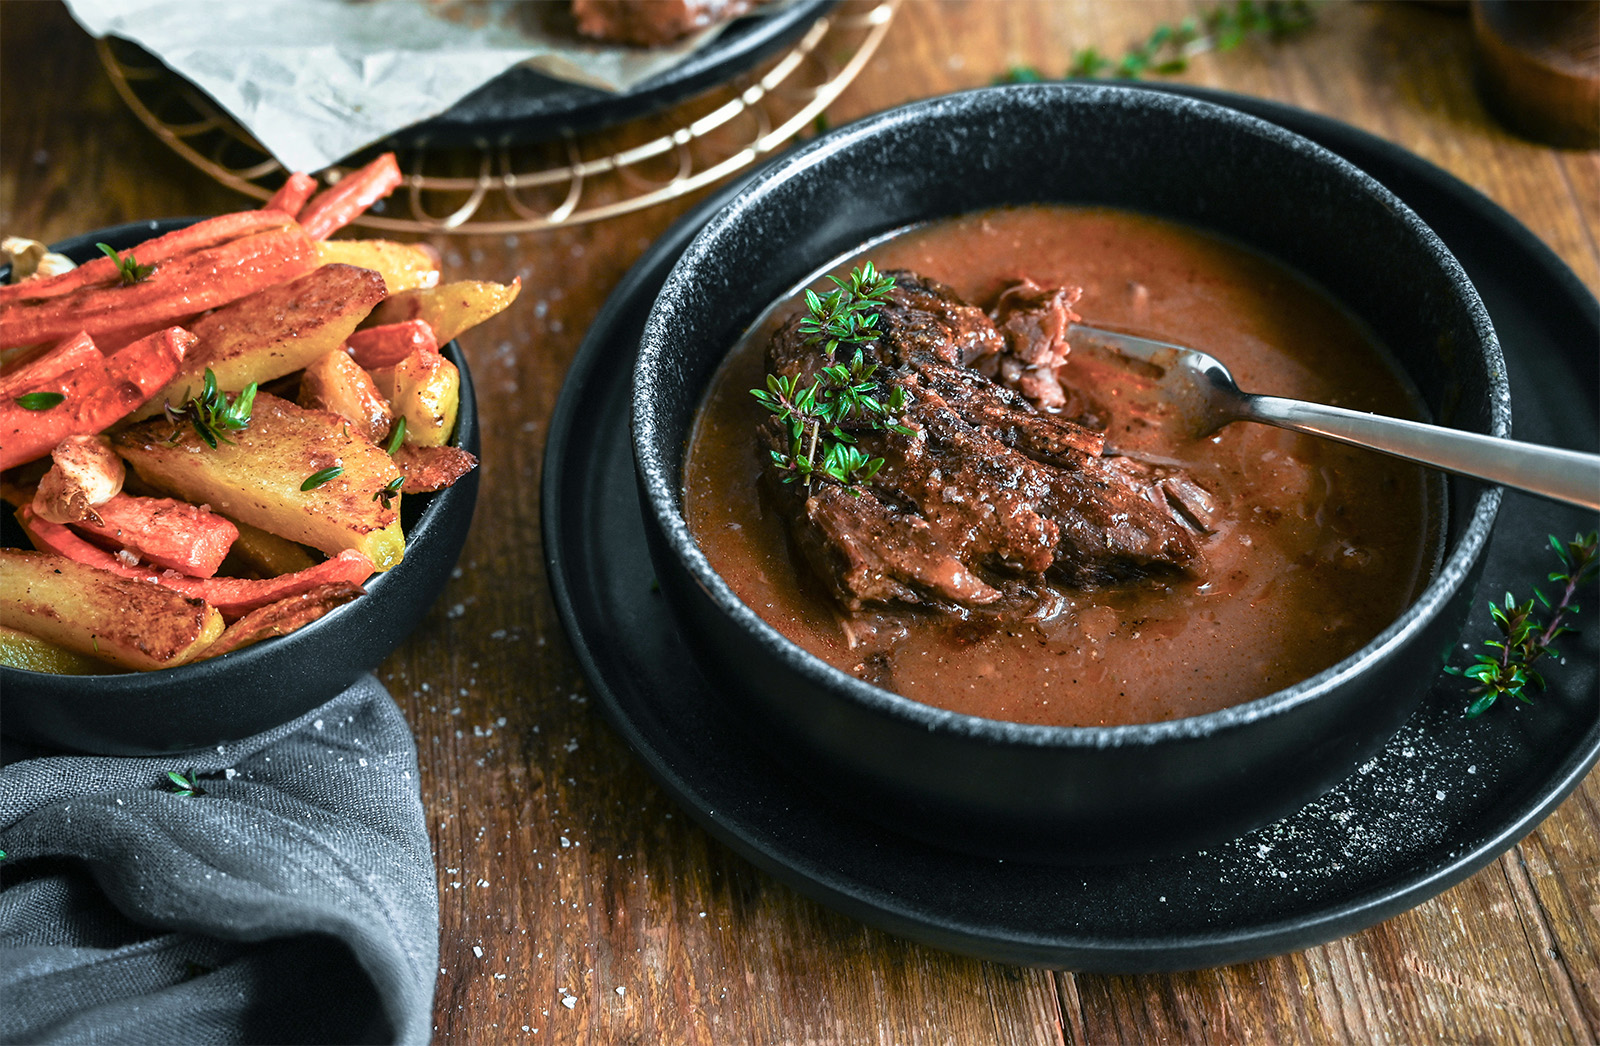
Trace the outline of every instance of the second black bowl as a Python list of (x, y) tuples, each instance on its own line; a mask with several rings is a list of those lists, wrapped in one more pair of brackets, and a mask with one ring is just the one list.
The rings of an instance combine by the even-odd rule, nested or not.
[(854, 679), (798, 648), (742, 603), (702, 555), (683, 518), (682, 487), (684, 449), (700, 400), (721, 358), (765, 307), (820, 267), (897, 227), (986, 208), (1040, 202), (1106, 205), (1149, 213), (1222, 234), (1284, 263), (1319, 284), (1369, 326), (1411, 377), (1438, 423), (1504, 437), (1509, 431), (1509, 400), (1502, 359), (1486, 312), (1463, 271), (1437, 237), (1392, 194), (1341, 158), (1269, 123), (1197, 100), (1125, 87), (1054, 84), (985, 89), (913, 104), (825, 135), (762, 173), (697, 235), (666, 281), (645, 328), (634, 384), (634, 450), (652, 559), (676, 622), (734, 711), (791, 771), (867, 817), (940, 845), (1000, 856), (1072, 861), (1120, 860), (1191, 849), (1235, 836), (1297, 808), (1347, 775), (1399, 727), (1438, 672), (1465, 619), (1499, 500), (1499, 490), (1461, 479), (1449, 481), (1442, 568), (1410, 608), (1357, 653), (1308, 679), (1266, 697), (1211, 714), (1152, 724), (1098, 728), (1029, 726), (975, 718), (922, 705)]

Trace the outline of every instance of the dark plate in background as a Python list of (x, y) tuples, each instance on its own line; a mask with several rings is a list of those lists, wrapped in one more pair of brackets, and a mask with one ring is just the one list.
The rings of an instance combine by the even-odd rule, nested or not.
[[(152, 672), (81, 676), (58, 676), (0, 666), (0, 728), (8, 738), (44, 747), (114, 755), (157, 755), (237, 740), (289, 721), (327, 701), (384, 660), (420, 622), (445, 585), (464, 544), (476, 501), (479, 471), (473, 470), (451, 487), (431, 495), (407, 495), (400, 500), (407, 548), (402, 563), (366, 582), (366, 594), (286, 636), (266, 640), (211, 660)], [(121, 250), (196, 221), (192, 218), (136, 222), (79, 236), (51, 247), (80, 263), (99, 256), (97, 241)], [(453, 341), (442, 350), (461, 372), (461, 399), (455, 444), (478, 455), (479, 435), (472, 381), (459, 346)], [(29, 548), (25, 538), (14, 543)]]
[(755, 11), (728, 24), (723, 31), (672, 67), (624, 91), (610, 92), (557, 79), (523, 67), (514, 67), (461, 99), (444, 113), (396, 133), (388, 141), (401, 146), (482, 146), (542, 141), (558, 137), (565, 132), (584, 134), (660, 111), (734, 78), (801, 37), (837, 0), (797, 0), (793, 3)]
[[(1118, 972), (1207, 967), (1292, 951), (1360, 930), (1421, 902), (1472, 874), (1526, 834), (1577, 786), (1600, 754), (1600, 704), (1595, 701), (1600, 647), (1594, 626), (1562, 643), (1567, 664), (1551, 667), (1552, 687), (1533, 708), (1500, 708), (1479, 721), (1463, 720), (1464, 686), (1443, 675), (1386, 749), (1336, 789), (1286, 819), (1210, 850), (1121, 865), (1063, 868), (972, 858), (912, 842), (817, 798), (801, 781), (782, 775), (724, 715), (655, 594), (634, 479), (628, 418), (631, 359), (658, 286), (699, 227), (739, 192), (734, 184), (689, 214), (652, 247), (618, 287), (578, 351), (552, 421), (544, 482), (544, 541), (557, 607), (602, 708), (661, 784), (706, 828), (756, 865), (822, 903), (889, 931), (947, 949), (1001, 961)], [(1276, 122), (1337, 152), (1378, 178), (1417, 211), (1458, 255), (1490, 310), (1507, 356), (1519, 438), (1593, 451), (1597, 444), (1597, 377), (1593, 347), (1600, 343), (1600, 304), (1539, 240), (1480, 193), (1405, 151), (1340, 123), (1271, 102), (1206, 91), (1181, 91)], [(1492, 542), (1482, 592), (1525, 591), (1554, 564), (1544, 536), (1593, 528), (1592, 514), (1508, 492)], [(1463, 641), (1475, 644), (1491, 633), (1486, 613), (1473, 620)]]

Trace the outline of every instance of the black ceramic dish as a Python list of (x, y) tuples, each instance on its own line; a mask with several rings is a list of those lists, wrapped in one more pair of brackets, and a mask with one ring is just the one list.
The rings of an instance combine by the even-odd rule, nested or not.
[(543, 141), (568, 133), (591, 132), (655, 113), (728, 81), (799, 38), (836, 0), (800, 0), (758, 11), (729, 23), (717, 36), (672, 67), (624, 91), (612, 92), (553, 78), (519, 65), (462, 98), (444, 113), (394, 134), (388, 144), (404, 146), (482, 146)]
[[(366, 594), (287, 636), (267, 640), (211, 660), (161, 671), (87, 676), (58, 676), (0, 666), (0, 728), (9, 737), (42, 746), (113, 755), (155, 755), (235, 740), (288, 721), (323, 703), (379, 664), (415, 628), (444, 587), (465, 540), (476, 499), (478, 474), (475, 469), (449, 488), (436, 494), (401, 498), (407, 552), (399, 565), (365, 583)], [(192, 218), (132, 223), (72, 238), (52, 248), (80, 263), (98, 255), (95, 244), (102, 241), (120, 250), (192, 222)], [(480, 446), (471, 377), (458, 345), (452, 342), (443, 351), (462, 373), (461, 403), (455, 443), (476, 455)]]
[[(956, 853), (915, 842), (820, 797), (805, 781), (780, 771), (728, 715), (654, 594), (627, 428), (630, 381), (618, 362), (635, 352), (646, 315), (673, 262), (702, 225), (743, 189), (735, 183), (704, 202), (659, 240), (620, 284), (588, 333), (567, 377), (550, 429), (543, 483), (544, 542), (556, 605), (601, 709), (665, 789), (711, 833), (762, 869), (836, 910), (904, 936), (983, 958), (1109, 972), (1191, 968), (1240, 962), (1314, 945), (1377, 923), (1465, 879), (1534, 828), (1581, 781), (1600, 755), (1600, 705), (1596, 701), (1600, 630), (1590, 626), (1562, 643), (1567, 659), (1534, 710), (1503, 709), (1465, 721), (1462, 680), (1428, 672), (1428, 696), (1392, 740), (1327, 795), (1275, 823), (1218, 846), (1151, 860), (1066, 870)], [(1309, 137), (1366, 170), (1406, 201), (1451, 247), (1480, 291), (1504, 343), (1520, 436), (1538, 443), (1595, 451), (1600, 390), (1592, 347), (1600, 342), (1600, 304), (1547, 247), (1483, 195), (1400, 148), (1330, 119), (1260, 99), (1171, 87), (1249, 112)], [(1522, 590), (1550, 567), (1543, 535), (1593, 527), (1593, 515), (1512, 493), (1498, 515), (1483, 577), (1484, 591)], [(1463, 639), (1475, 645), (1493, 632), (1480, 604)]]
[(698, 234), (669, 274), (644, 331), (634, 383), (634, 443), (653, 561), (672, 613), (708, 673), (737, 698), (729, 707), (753, 718), (787, 767), (884, 823), (938, 844), (1005, 856), (1082, 862), (1175, 852), (1233, 837), (1304, 805), (1373, 754), (1409, 715), (1464, 622), (1500, 493), (1459, 479), (1448, 483), (1443, 566), (1408, 612), (1355, 655), (1293, 687), (1221, 712), (1171, 722), (1112, 728), (1054, 728), (1001, 723), (930, 708), (864, 684), (798, 649), (742, 604), (706, 561), (682, 520), (681, 467), (687, 433), (712, 371), (761, 309), (815, 270), (880, 235), (918, 221), (1000, 205), (1044, 201), (1102, 204), (1143, 211), (1222, 233), (1307, 274), (1367, 323), (1417, 383), (1431, 414), (1443, 424), (1504, 436), (1510, 420), (1503, 365), (1486, 312), (1467, 278), (1443, 244), (1388, 190), (1338, 157), (1272, 124), (1191, 99), (1121, 87), (1055, 84), (984, 89), (907, 106), (826, 135), (763, 172)]

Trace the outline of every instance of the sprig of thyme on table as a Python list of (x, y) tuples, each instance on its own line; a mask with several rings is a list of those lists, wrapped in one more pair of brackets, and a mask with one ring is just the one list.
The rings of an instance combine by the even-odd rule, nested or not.
[[(1206, 51), (1229, 51), (1253, 35), (1279, 40), (1305, 30), (1316, 21), (1312, 0), (1238, 0), (1231, 4), (1223, 4), (1174, 25), (1166, 24), (1156, 27), (1144, 41), (1129, 48), (1122, 56), (1114, 58), (1092, 47), (1076, 51), (1064, 76), (1071, 78), (1104, 78), (1136, 79), (1146, 75), (1172, 75), (1186, 71), (1190, 57)], [(1048, 78), (1032, 66), (1013, 66), (999, 82), (1037, 82)]]
[(857, 439), (843, 427), (850, 422), (864, 423), (871, 430), (914, 431), (895, 420), (908, 404), (903, 387), (895, 386), (885, 400), (875, 375), (879, 365), (866, 361), (864, 347), (877, 337), (878, 307), (894, 284), (893, 278), (878, 272), (870, 261), (852, 270), (847, 281), (829, 276), (835, 287), (822, 295), (806, 290), (807, 314), (799, 323), (799, 332), (836, 360), (841, 346), (857, 346), (849, 363), (836, 362), (823, 366), (809, 387), (801, 388), (800, 378), (768, 374), (765, 389), (749, 390), (759, 403), (788, 427), (790, 451), (771, 451), (771, 458), (786, 482), (811, 482), (818, 476), (830, 478), (858, 495), (860, 486), (871, 481), (885, 463), (882, 458), (871, 458), (855, 444)]
[[(1488, 608), (1502, 638), (1486, 640), (1485, 645), (1500, 651), (1496, 654), (1479, 653), (1468, 667), (1447, 666), (1444, 671), (1476, 681), (1470, 692), (1475, 698), (1464, 713), (1469, 719), (1483, 714), (1503, 696), (1531, 704), (1528, 687), (1545, 690), (1545, 680), (1533, 666), (1542, 656), (1560, 656), (1551, 644), (1561, 636), (1575, 631), (1566, 624), (1580, 609), (1573, 600), (1579, 588), (1600, 571), (1600, 560), (1597, 556), (1600, 532), (1593, 531), (1564, 542), (1552, 535), (1549, 540), (1565, 570), (1549, 573), (1548, 580), (1562, 585), (1560, 597), (1554, 604), (1537, 588), (1533, 589), (1535, 598), (1519, 603), (1509, 591), (1500, 606), (1491, 601)], [(1551, 614), (1547, 621), (1541, 622), (1535, 610), (1535, 601)]]
[(202, 796), (207, 794), (199, 784), (195, 770), (191, 768), (186, 774), (178, 771), (168, 771), (166, 776), (174, 794), (184, 797)]

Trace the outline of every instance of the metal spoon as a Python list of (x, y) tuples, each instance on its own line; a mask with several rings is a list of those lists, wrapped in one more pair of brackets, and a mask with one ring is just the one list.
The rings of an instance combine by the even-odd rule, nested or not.
[(1287, 398), (1249, 394), (1240, 390), (1225, 365), (1206, 353), (1177, 345), (1074, 323), (1067, 331), (1075, 356), (1086, 348), (1148, 364), (1149, 381), (1142, 390), (1148, 394), (1133, 412), (1165, 430), (1198, 439), (1234, 421), (1253, 421), (1330, 439), (1600, 511), (1600, 455), (1536, 445)]

